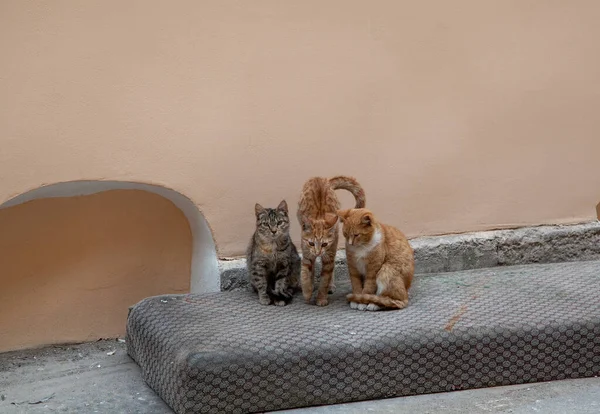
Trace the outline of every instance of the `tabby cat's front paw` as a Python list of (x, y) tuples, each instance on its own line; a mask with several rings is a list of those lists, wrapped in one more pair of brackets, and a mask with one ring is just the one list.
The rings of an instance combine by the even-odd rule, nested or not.
[(259, 303), (262, 305), (269, 305), (271, 304), (271, 300), (268, 296), (264, 295), (266, 296), (259, 296)]
[(274, 301), (274, 305), (277, 306), (286, 306), (286, 302), (283, 300), (276, 300), (278, 301)]

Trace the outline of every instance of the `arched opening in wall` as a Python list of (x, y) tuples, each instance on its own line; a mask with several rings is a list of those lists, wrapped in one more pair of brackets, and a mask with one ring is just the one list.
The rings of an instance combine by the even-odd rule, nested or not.
[(216, 252), (210, 229), (201, 214), (189, 199), (175, 191), (156, 186), (135, 183), (86, 181), (62, 183), (40, 188), (21, 195), (0, 206), (0, 352), (55, 343), (81, 342), (124, 335), (128, 307), (146, 297), (160, 294), (217, 291), (219, 286)]

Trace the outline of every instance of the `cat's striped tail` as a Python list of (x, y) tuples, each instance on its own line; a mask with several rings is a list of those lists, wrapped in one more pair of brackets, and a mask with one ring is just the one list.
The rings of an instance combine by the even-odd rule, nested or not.
[(380, 296), (373, 294), (349, 294), (346, 299), (350, 302), (354, 302), (360, 304), (373, 304), (377, 305), (382, 308), (395, 309), (401, 309), (405, 308), (408, 304), (408, 300), (396, 300), (386, 296)]
[(347, 176), (337, 176), (329, 179), (329, 184), (334, 190), (338, 189), (342, 189), (346, 190), (350, 192), (354, 195), (356, 202), (355, 208), (364, 208), (366, 204), (366, 198), (365, 193), (362, 187), (355, 178)]

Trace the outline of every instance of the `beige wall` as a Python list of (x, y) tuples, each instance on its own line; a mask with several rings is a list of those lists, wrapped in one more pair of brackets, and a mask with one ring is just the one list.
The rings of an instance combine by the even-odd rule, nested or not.
[(191, 235), (188, 223), (182, 212), (165, 198), (143, 191), (126, 190), (104, 192), (88, 196), (67, 198), (47, 198), (0, 210), (0, 352), (51, 343), (77, 342), (123, 336), (128, 307), (149, 296), (166, 293), (181, 293), (189, 291), (190, 277)]
[(382, 219), (405, 230), (410, 236), (546, 223), (580, 222), (594, 218), (599, 195), (600, 108), (600, 1), (508, 0), (351, 1), (347, 0), (271, 1), (49, 1), (3, 0), (0, 6), (0, 203), (40, 185), (79, 179), (136, 181), (168, 186), (192, 199), (210, 222), (221, 256), (241, 254), (253, 229), (253, 203), (275, 205), (284, 197), (294, 205), (303, 181), (312, 175), (354, 174), (366, 188), (368, 204)]

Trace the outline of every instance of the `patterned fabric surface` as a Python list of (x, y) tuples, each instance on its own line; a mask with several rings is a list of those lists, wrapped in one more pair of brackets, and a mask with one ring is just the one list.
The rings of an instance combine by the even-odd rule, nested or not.
[(600, 262), (577, 262), (483, 269), (435, 275), (416, 276), (409, 306), (403, 310), (376, 312), (351, 310), (344, 299), (350, 289), (347, 281), (338, 281), (338, 288), (327, 308), (304, 304), (299, 294), (288, 307), (261, 306), (256, 295), (248, 291), (151, 297), (141, 301), (131, 309), (127, 325), (129, 354), (140, 365), (145, 381), (178, 413), (245, 413), (473, 388), (600, 375)]

